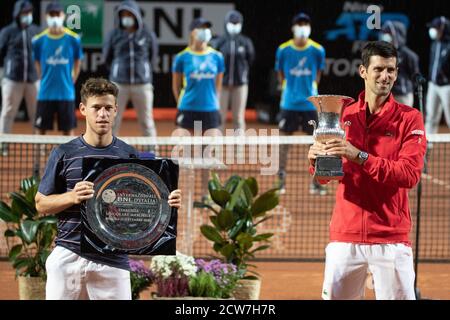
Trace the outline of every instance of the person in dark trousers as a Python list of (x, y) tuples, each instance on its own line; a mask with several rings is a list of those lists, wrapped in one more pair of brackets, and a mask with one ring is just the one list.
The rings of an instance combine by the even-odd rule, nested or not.
[(139, 5), (134, 1), (127, 0), (120, 3), (115, 12), (114, 20), (115, 22), (115, 28), (111, 30), (103, 46), (103, 59), (104, 63), (109, 70), (109, 79), (115, 83), (119, 87), (118, 106), (118, 113), (115, 125), (113, 130), (116, 135), (119, 133), (124, 111), (130, 99), (137, 114), (137, 119), (142, 130), (143, 136), (156, 137), (156, 130), (153, 115), (153, 101), (154, 97), (153, 78), (152, 72), (158, 56), (158, 48), (157, 39), (155, 33), (148, 28), (144, 22)]
[(443, 16), (434, 18), (429, 25), (429, 36), (432, 41), (430, 55), (428, 88), (426, 102), (426, 128), (427, 134), (433, 134), (438, 132), (439, 125), (443, 110), (447, 125), (450, 129), (450, 20)]
[(332, 139), (326, 143), (316, 142), (309, 148), (310, 173), (313, 174), (315, 161), (318, 155), (328, 155), (343, 157), (344, 178), (339, 182), (336, 192), (336, 202), (329, 227), (330, 241), (326, 248), (326, 259), (322, 295), (322, 299), (333, 300), (362, 299), (368, 270), (372, 273), (376, 298), (382, 300), (415, 300), (414, 282), (415, 276), (411, 242), (409, 238), (412, 224), (408, 198), (408, 192), (419, 182), (423, 166), (426, 147), (426, 139), (422, 115), (418, 110), (397, 102), (392, 95), (391, 90), (397, 78), (398, 64), (396, 47), (384, 41), (375, 41), (366, 43), (362, 51), (362, 64), (359, 68), (359, 74), (364, 81), (365, 89), (359, 94), (359, 100), (344, 108), (341, 120), (341, 124), (345, 131), (346, 139)]
[(223, 54), (225, 62), (225, 69), (223, 81), (223, 86), (220, 99), (222, 122), (221, 128), (223, 132), (226, 123), (228, 110), (231, 108), (232, 113), (233, 127), (235, 130), (240, 129), (242, 134), (246, 127), (245, 122), (245, 111), (248, 94), (249, 71), (255, 57), (255, 50), (251, 39), (241, 33), (244, 20), (242, 15), (239, 11), (233, 10), (227, 13), (225, 17), (225, 34), (211, 41), (211, 46)]
[(414, 76), (420, 73), (419, 64), (419, 56), (406, 45), (407, 35), (407, 31), (406, 27), (402, 22), (396, 21), (386, 21), (383, 25), (381, 31), (380, 40), (388, 42), (394, 45), (398, 53), (398, 75), (397, 80), (392, 88), (392, 92), (396, 101), (409, 106), (413, 106), (414, 102)]
[[(306, 14), (300, 11), (292, 20), (292, 27), (293, 39), (287, 41), (279, 46), (276, 53), (275, 69), (278, 73), (279, 83), (282, 88), (280, 104), (279, 123), (280, 134), (284, 136), (292, 135), (300, 129), (305, 133), (311, 135), (313, 134), (313, 126), (309, 124), (310, 119), (317, 121), (317, 111), (313, 104), (307, 100), (308, 97), (318, 95), (318, 85), (320, 81), (322, 73), (325, 67), (325, 49), (318, 43), (310, 39), (311, 29), (311, 18)], [(280, 192), (285, 194), (286, 190), (287, 166), (289, 151), (289, 144), (280, 145), (280, 161), (278, 174), (279, 180)], [(327, 195), (327, 189), (318, 183), (313, 179), (310, 185), (310, 194)]]
[(36, 107), (38, 87), (38, 79), (32, 56), (32, 52), (31, 39), (40, 32), (40, 28), (33, 23), (33, 7), (30, 1), (24, 0), (15, 2), (13, 13), (13, 21), (0, 31), (0, 63), (3, 65), (4, 73), (2, 81), (2, 110), (0, 118), (0, 134), (5, 133), (11, 133), (15, 117), (23, 98), (25, 98), (26, 107), (29, 119), (34, 122)]
[(36, 115), (35, 126), (38, 130), (39, 134), (46, 134), (47, 130), (53, 130), (53, 125), (55, 114), (58, 120), (58, 130), (62, 131), (64, 135), (73, 135), (76, 126), (75, 107), (75, 84), (78, 78), (81, 68), (81, 63), (83, 56), (81, 41), (80, 37), (74, 32), (69, 29), (64, 27), (65, 15), (63, 5), (57, 1), (51, 1), (46, 8), (46, 21), (48, 28), (36, 36), (32, 38), (33, 58), (40, 82)]
[[(46, 300), (113, 300), (131, 300), (130, 268), (128, 256), (124, 254), (97, 254), (80, 252), (82, 226), (80, 205), (94, 196), (94, 183), (82, 180), (82, 164), (83, 158), (103, 158), (110, 159), (140, 157), (137, 150), (112, 134), (112, 128), (117, 112), (117, 98), (118, 90), (117, 86), (107, 80), (99, 78), (91, 78), (84, 83), (81, 89), (81, 102), (79, 107), (82, 115), (86, 117), (86, 130), (84, 134), (52, 150), (35, 198), (37, 211), (41, 214), (58, 216), (56, 246), (46, 261), (47, 282), (46, 287)], [(168, 199), (168, 205), (180, 209), (182, 192), (178, 189), (171, 192)]]

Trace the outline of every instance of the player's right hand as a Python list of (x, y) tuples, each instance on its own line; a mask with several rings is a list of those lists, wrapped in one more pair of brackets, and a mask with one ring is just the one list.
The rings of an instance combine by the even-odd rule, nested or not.
[(87, 200), (93, 197), (94, 193), (94, 188), (93, 190), (94, 185), (92, 182), (88, 181), (81, 181), (77, 183), (72, 191), (74, 204), (79, 204), (83, 201)]
[(325, 145), (326, 144), (316, 141), (315, 141), (313, 145), (310, 146), (308, 154), (308, 158), (310, 162), (311, 165), (314, 166), (317, 155), (322, 155), (326, 154), (324, 149)]

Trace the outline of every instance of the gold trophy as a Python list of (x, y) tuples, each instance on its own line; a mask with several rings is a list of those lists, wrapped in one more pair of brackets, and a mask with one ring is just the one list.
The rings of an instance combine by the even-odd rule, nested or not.
[[(308, 123), (314, 127), (313, 137), (317, 141), (324, 143), (334, 138), (343, 139), (345, 138), (345, 132), (340, 125), (340, 118), (343, 107), (353, 102), (353, 98), (347, 96), (335, 95), (319, 95), (309, 97), (308, 100), (315, 106), (318, 111), (318, 125), (315, 120), (310, 120)], [(331, 180), (341, 180), (344, 175), (341, 157), (329, 155), (318, 155), (315, 162), (315, 171), (314, 176), (316, 179)]]

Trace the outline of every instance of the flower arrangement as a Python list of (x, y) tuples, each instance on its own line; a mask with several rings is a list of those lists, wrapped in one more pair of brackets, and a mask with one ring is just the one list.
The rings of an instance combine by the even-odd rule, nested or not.
[(238, 281), (241, 277), (236, 266), (230, 263), (225, 263), (218, 259), (208, 261), (201, 259), (197, 259), (196, 261), (198, 268), (198, 272), (196, 277), (191, 278), (189, 285), (189, 288), (192, 296), (205, 296), (219, 298), (231, 298)]
[(154, 276), (150, 269), (147, 268), (142, 260), (138, 260), (129, 259), (130, 273), (131, 286), (132, 294), (132, 299), (135, 300), (139, 299), (140, 293), (152, 285), (154, 280)]
[(157, 256), (153, 257), (150, 268), (154, 275), (154, 279), (157, 289), (156, 295), (159, 297), (183, 297), (187, 296), (196, 297), (227, 298), (231, 298), (238, 281), (241, 277), (235, 265), (223, 262), (217, 259), (209, 261), (201, 259), (194, 259), (193, 257), (180, 254), (174, 256)]
[(157, 288), (157, 295), (161, 297), (178, 297), (187, 296), (189, 292), (189, 278), (195, 275), (197, 271), (197, 266), (193, 257), (180, 254), (173, 256), (157, 256), (153, 257), (150, 267), (155, 276), (155, 281)]

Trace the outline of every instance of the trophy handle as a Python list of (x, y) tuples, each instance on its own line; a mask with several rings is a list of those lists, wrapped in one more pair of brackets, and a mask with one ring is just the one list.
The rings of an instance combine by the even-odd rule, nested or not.
[(313, 126), (314, 127), (314, 131), (316, 131), (317, 127), (316, 121), (314, 120), (310, 120), (309, 119), (308, 124)]

